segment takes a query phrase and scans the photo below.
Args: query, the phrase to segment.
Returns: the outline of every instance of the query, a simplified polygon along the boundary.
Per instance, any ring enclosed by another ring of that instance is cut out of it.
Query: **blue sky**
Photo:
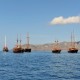
[[[22,42],[23,44],[26,43],[26,35],[28,31],[30,35],[30,43],[33,44],[38,44],[49,43],[54,42],[55,39],[58,39],[60,42],[65,41],[70,41],[70,36],[73,29],[74,29],[76,37],[76,41],[77,39],[79,42],[80,38],[79,40],[80,34],[80,26],[79,22],[78,24],[72,24],[60,25],[62,24],[54,25],[50,25],[50,22],[56,17],[62,16],[66,18],[66,17],[75,16],[79,16],[80,14],[80,0],[0,0],[0,50],[3,47],[4,43],[4,37],[6,34],[7,38],[7,44],[9,47],[10,48],[14,47],[14,46],[16,42],[16,38],[17,34],[22,35]]]

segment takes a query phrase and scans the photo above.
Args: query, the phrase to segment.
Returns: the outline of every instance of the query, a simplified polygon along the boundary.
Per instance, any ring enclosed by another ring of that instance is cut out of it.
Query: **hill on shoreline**
[[[34,50],[39,51],[37,50],[42,51],[51,51],[54,45],[54,43],[46,43],[48,44],[43,44],[35,45],[31,44],[30,46],[32,50]],[[70,42],[60,42],[59,44],[62,50],[67,50],[70,46]],[[80,48],[80,41],[76,42],[76,46],[79,50]],[[21,47],[26,48],[26,44],[25,44]]]

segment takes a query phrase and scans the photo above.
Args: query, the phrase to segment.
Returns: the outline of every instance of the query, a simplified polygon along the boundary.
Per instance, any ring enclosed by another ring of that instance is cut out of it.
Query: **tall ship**
[[[76,48],[75,38],[74,35],[74,30],[72,35],[71,33],[71,39],[70,46],[68,50],[68,53],[77,53],[78,52],[78,48]]]
[[[17,43],[15,47],[13,48],[13,52],[16,53],[23,53],[24,52],[24,48],[23,50],[21,43],[21,37],[20,40],[20,44],[18,44],[19,40],[18,39],[18,35],[17,37]]]
[[[58,41],[59,40],[55,41],[52,51],[52,53],[60,53],[61,51],[60,46]]]
[[[3,48],[3,52],[8,52],[9,51],[6,43],[6,35],[5,37],[5,44]]]
[[[27,32],[27,40],[26,49],[25,47],[24,52],[31,52],[31,50],[29,42],[29,34]]]

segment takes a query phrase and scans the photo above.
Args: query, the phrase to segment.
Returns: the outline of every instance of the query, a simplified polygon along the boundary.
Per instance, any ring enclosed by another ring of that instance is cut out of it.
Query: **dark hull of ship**
[[[22,49],[18,48],[17,50],[17,48],[12,50],[14,51],[12,52],[17,53],[23,53],[24,51],[24,49]]]
[[[3,52],[8,52],[9,51],[8,48],[3,48]]]
[[[52,50],[52,53],[60,53],[62,51],[60,50]]]
[[[31,52],[31,49],[25,49],[24,52]]]
[[[78,52],[77,48],[76,50],[69,50],[68,53],[77,53]]]

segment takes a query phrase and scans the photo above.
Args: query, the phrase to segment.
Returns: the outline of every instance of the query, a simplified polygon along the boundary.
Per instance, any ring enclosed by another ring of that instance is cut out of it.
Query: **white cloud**
[[[80,16],[73,16],[66,18],[65,18],[62,16],[58,17],[55,17],[50,23],[51,25],[60,24],[69,24],[76,23],[80,23]]]

